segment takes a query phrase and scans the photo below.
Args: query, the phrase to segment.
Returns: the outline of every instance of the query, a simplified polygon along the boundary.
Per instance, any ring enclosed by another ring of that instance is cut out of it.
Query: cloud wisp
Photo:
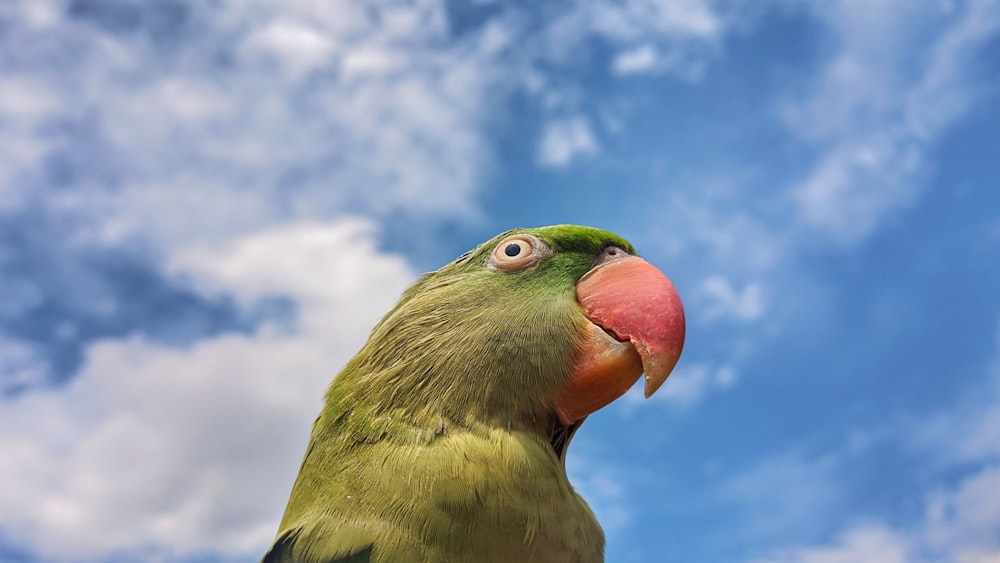
[[[913,205],[923,192],[933,166],[927,155],[937,138],[966,113],[975,100],[979,84],[974,70],[978,52],[1000,29],[1000,7],[991,0],[977,0],[961,5],[928,5],[894,1],[873,3],[841,1],[819,15],[842,40],[840,51],[833,56],[802,98],[787,103],[783,112],[790,129],[818,146],[822,152],[811,172],[792,192],[803,223],[845,244],[862,241],[896,213]],[[924,23],[931,17],[945,17],[950,24],[929,34]]]
[[[995,533],[1000,527],[1000,450],[997,446],[995,422],[1000,411],[1000,333],[998,333],[996,357],[976,387],[958,403],[938,413],[903,419],[887,433],[883,432],[878,441],[890,440],[932,460],[934,472],[953,475],[945,484],[926,489],[918,500],[923,512],[896,525],[876,521],[871,518],[850,522],[827,542],[777,548],[752,563],[801,563],[872,562],[893,561],[923,563],[981,563],[1000,559],[1000,540]],[[839,473],[852,463],[858,451],[845,451],[842,455],[827,456],[822,463],[827,475]],[[787,486],[751,478],[758,495],[768,496]],[[831,482],[825,489],[835,498],[839,494]],[[781,471],[763,471],[766,478],[779,476]]]

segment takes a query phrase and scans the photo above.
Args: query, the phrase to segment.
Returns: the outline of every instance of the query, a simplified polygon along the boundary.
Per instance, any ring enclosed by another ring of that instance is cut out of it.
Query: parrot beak
[[[623,395],[642,374],[646,374],[645,395],[648,399],[665,381],[680,357],[685,337],[685,321],[681,300],[671,281],[659,270],[640,258],[630,255],[622,255],[600,263],[587,273],[576,285],[577,299],[590,323],[586,326],[575,364],[571,371],[569,381],[555,403],[560,422],[566,425],[579,421]]]

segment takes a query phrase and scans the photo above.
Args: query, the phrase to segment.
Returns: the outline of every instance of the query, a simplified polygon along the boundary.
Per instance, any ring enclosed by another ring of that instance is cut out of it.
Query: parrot
[[[662,385],[678,362],[684,342],[685,324],[681,297],[667,276],[639,256],[628,241],[608,231],[574,224],[506,231],[416,281],[370,332],[369,339],[329,385],[274,541],[261,563],[527,562],[588,563],[604,561],[605,534],[588,505],[568,481],[565,465],[568,445],[586,417],[623,395],[645,374],[644,390],[647,399]]]

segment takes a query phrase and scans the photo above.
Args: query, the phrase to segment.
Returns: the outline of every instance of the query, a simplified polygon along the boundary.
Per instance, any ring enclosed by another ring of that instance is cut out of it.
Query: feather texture
[[[414,284],[374,329],[367,343],[331,383],[274,545],[264,560],[313,562],[490,561],[602,562],[604,536],[591,511],[569,484],[563,463],[552,444],[557,422],[552,403],[566,382],[587,320],[575,299],[575,285],[607,245],[634,252],[627,241],[604,231],[572,225],[505,232]],[[498,242],[515,233],[528,233],[547,246],[552,255],[522,271],[507,272],[488,267],[489,255]],[[564,432],[559,447],[561,454],[568,437]]]

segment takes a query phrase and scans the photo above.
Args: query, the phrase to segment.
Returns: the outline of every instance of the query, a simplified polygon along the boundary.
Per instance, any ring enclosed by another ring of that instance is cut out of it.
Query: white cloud
[[[916,563],[920,562],[947,563],[983,563],[1000,561],[1000,539],[995,535],[1000,523],[1000,465],[992,465],[966,478],[955,488],[948,491],[931,493],[924,499],[927,503],[926,518],[911,528],[895,528],[880,524],[867,523],[851,526],[833,541],[827,544],[776,549],[764,557],[752,560],[752,563]]]
[[[246,40],[245,45],[248,50],[261,50],[277,57],[281,64],[298,74],[314,70],[329,62],[335,48],[334,43],[320,31],[300,22],[279,20],[267,24],[264,28],[253,32]]]
[[[650,44],[644,44],[637,47],[627,49],[618,53],[612,61],[611,69],[617,76],[625,76],[641,74],[657,74],[669,72],[677,77],[692,82],[700,80],[708,66],[708,62],[705,56],[677,48],[666,48],[662,54],[658,48]]]
[[[546,126],[540,144],[537,158],[539,163],[546,166],[557,167],[565,166],[578,156],[597,154],[599,148],[588,122],[585,118],[578,116],[549,122]]]
[[[760,559],[756,559],[751,563],[917,563],[909,557],[907,540],[893,530],[878,526],[857,527],[846,532],[831,545],[815,547],[801,547],[786,549]]]
[[[20,76],[6,76],[0,83],[0,152],[6,156],[0,161],[0,211],[17,207],[23,205],[26,194],[24,188],[17,184],[18,162],[37,162],[46,154],[48,147],[43,138],[44,119],[59,107],[60,99],[45,83],[28,76]]]
[[[820,563],[893,561],[947,563],[980,563],[1000,561],[1000,496],[1000,449],[997,445],[997,415],[1000,411],[1000,338],[998,338],[997,354],[981,386],[951,408],[934,416],[924,414],[895,429],[892,436],[882,434],[929,455],[933,460],[931,470],[944,470],[958,477],[949,484],[926,491],[918,501],[925,507],[922,517],[894,526],[870,522],[848,525],[834,541],[820,545],[779,548],[753,563]],[[785,490],[789,483],[802,484],[782,463],[767,462],[761,465],[756,477],[742,477],[763,492]],[[848,459],[833,455],[823,458],[821,474],[835,475]],[[857,447],[844,453],[857,454]]]
[[[863,138],[846,141],[831,149],[817,164],[807,179],[795,188],[793,195],[804,222],[847,242],[858,240],[875,231],[891,212],[906,208],[916,201],[922,190],[917,174],[922,168],[923,155],[918,147],[893,135],[874,133]]]
[[[4,395],[8,392],[29,389],[47,382],[47,366],[45,362],[33,349],[22,342],[0,336],[0,395]]]
[[[0,207],[11,211],[38,202],[87,234],[113,223],[118,241],[140,239],[155,246],[179,244],[208,235],[226,238],[245,232],[248,214],[254,225],[276,224],[294,218],[326,218],[347,209],[374,214],[402,213],[411,216],[472,216],[479,175],[489,158],[480,124],[494,100],[496,45],[480,45],[476,36],[461,42],[445,41],[444,8],[439,2],[369,8],[353,3],[229,1],[188,5],[182,40],[151,42],[141,27],[133,33],[114,33],[92,22],[58,18],[43,30],[28,21],[28,9],[15,10],[0,45],[8,56],[0,98],[0,111],[18,115],[18,121],[0,120],[0,149],[17,157],[0,163]],[[33,198],[30,187],[44,182],[52,161],[64,163],[75,189]],[[213,207],[191,203],[232,199],[248,202],[250,209],[221,214]],[[89,18],[101,18],[97,8]]]
[[[351,77],[358,75],[375,74],[383,74],[397,69],[406,62],[401,53],[391,53],[381,49],[368,49],[353,51],[345,56],[341,68],[344,73]]]
[[[961,407],[933,415],[923,415],[909,422],[913,430],[909,435],[909,441],[914,449],[939,451],[946,453],[946,459],[962,462],[974,462],[985,459],[1000,459],[1000,356],[991,365],[986,385],[971,389],[961,400]]]
[[[688,80],[698,80],[707,63],[718,52],[718,45],[728,26],[728,22],[717,12],[714,1],[705,0],[662,1],[658,0],[630,0],[623,2],[602,1],[593,2],[577,2],[564,11],[546,27],[542,35],[539,56],[547,60],[565,63],[573,60],[583,44],[596,37],[610,42],[620,52],[613,64],[613,70],[620,74],[643,72],[669,73]]]
[[[671,193],[663,204],[671,209],[676,217],[676,223],[667,224],[650,221],[648,239],[656,241],[667,251],[669,256],[685,251],[697,256],[699,260],[725,266],[724,271],[745,276],[764,277],[787,263],[790,255],[794,253],[796,240],[788,236],[780,224],[769,221],[767,217],[748,208],[743,201],[738,187],[731,180],[719,185],[711,180],[705,180],[697,196],[677,193]]]
[[[588,2],[581,5],[587,14],[590,24],[597,33],[621,41],[634,40],[644,36],[659,35],[670,37],[695,38],[715,38],[725,28],[709,2],[702,0],[663,1],[659,0],[631,0],[626,2]]]
[[[56,110],[58,106],[58,98],[44,85],[27,77],[16,77],[0,83],[0,114],[4,115],[5,119],[35,120]]]
[[[698,291],[702,299],[708,302],[702,313],[702,317],[707,319],[720,318],[732,318],[744,321],[753,321],[762,317],[766,310],[766,302],[761,284],[756,282],[747,283],[742,289],[737,289],[731,281],[720,275],[713,275],[705,279],[699,284]]]
[[[292,298],[301,311],[301,321],[291,332],[266,325],[251,335],[225,334],[201,341],[188,348],[172,348],[139,338],[105,341],[89,348],[85,368],[65,389],[37,389],[6,402],[0,414],[0,508],[0,522],[8,533],[52,560],[88,560],[116,550],[150,549],[170,556],[207,550],[232,555],[260,555],[274,534],[325,386],[366,337],[366,330],[386,311],[413,274],[401,259],[377,252],[371,223],[356,220],[327,224],[292,225],[177,256],[173,262],[176,274],[191,276],[207,293],[228,292],[247,302],[265,294]]]
[[[798,451],[785,451],[766,458],[726,480],[718,489],[718,496],[737,510],[747,512],[745,525],[739,532],[757,543],[765,544],[789,537],[812,536],[824,523],[822,515],[838,510],[841,502],[838,472],[840,459],[834,455],[810,456]]]
[[[912,422],[918,430],[906,433],[912,447],[929,452],[941,466],[957,465],[965,469],[959,482],[953,487],[928,493],[927,511],[924,527],[925,540],[935,548],[954,554],[957,561],[987,561],[1000,556],[1000,538],[995,534],[1000,527],[1000,330],[997,331],[997,352],[982,383],[969,391],[953,408],[933,416],[923,416]]]
[[[656,66],[658,58],[657,53],[655,48],[649,45],[645,45],[622,52],[617,55],[612,63],[612,67],[615,73],[621,75],[639,74],[653,70]]]
[[[713,366],[703,363],[697,363],[690,366],[681,366],[669,377],[670,385],[663,388],[656,396],[666,401],[675,402],[682,405],[691,405],[697,402],[710,391],[729,387],[736,381],[736,371],[731,365]]]
[[[992,551],[1000,551],[1000,538],[995,534],[1000,527],[1000,463],[986,467],[964,478],[954,490],[932,494],[928,504],[925,538],[933,545],[953,553],[968,553]]]
[[[575,451],[567,457],[567,473],[574,488],[587,502],[595,514],[608,538],[618,533],[631,522],[633,515],[627,500],[628,487],[622,484],[621,476],[622,468],[601,459],[581,455]]]
[[[956,563],[1000,563],[1000,549],[987,551],[972,551],[962,552],[957,555]]]
[[[168,267],[179,275],[189,274],[206,293],[223,293],[233,295],[248,304],[263,297],[282,295],[294,296],[299,306],[298,327],[303,333],[330,336],[349,342],[357,336],[357,327],[374,324],[373,303],[356,298],[370,292],[379,297],[394,296],[400,291],[400,280],[412,277],[404,260],[397,257],[383,255],[378,251],[372,223],[357,218],[327,226],[322,224],[295,224],[249,235],[225,245],[190,249],[172,259]],[[360,322],[345,322],[344,318],[356,319]],[[385,300],[374,304],[384,308]]]
[[[44,29],[53,27],[61,18],[61,7],[56,0],[11,0],[0,6],[0,15],[20,20],[34,29]]]
[[[686,409],[695,406],[709,393],[726,389],[735,384],[738,379],[738,372],[732,364],[724,363],[720,365],[702,361],[682,362],[670,375],[666,384],[648,399],[644,395],[642,378],[624,395],[609,408],[617,408],[627,415],[634,413],[638,409],[642,409],[650,401],[662,401],[680,409]]]
[[[815,11],[839,38],[841,47],[807,93],[781,110],[792,131],[820,145],[823,155],[792,193],[803,223],[848,244],[863,239],[895,214],[912,205],[920,197],[927,170],[926,154],[932,141],[967,111],[974,99],[977,86],[974,70],[976,53],[1000,28],[1000,6],[989,0],[973,1],[964,5],[960,13],[948,15],[954,22],[938,35],[930,38],[920,22],[938,17],[955,6],[911,3],[898,0],[875,2],[844,0]]]
[[[806,5],[785,4],[785,9],[807,9],[830,37],[831,56],[819,61],[818,73],[782,107],[781,116],[793,134],[817,149],[803,176],[776,197],[759,191],[758,170],[732,167],[701,172],[692,179],[698,188],[682,194],[670,186],[662,204],[670,209],[673,221],[657,222],[658,213],[651,211],[644,239],[658,244],[665,262],[687,262],[710,266],[702,279],[688,283],[685,296],[691,322],[744,321],[743,344],[753,351],[808,312],[819,318],[829,314],[834,298],[831,286],[796,265],[798,255],[828,243],[843,244],[861,241],[919,201],[934,165],[928,155],[944,133],[973,107],[981,78],[975,73],[979,50],[1000,28],[1000,4],[993,2],[952,3],[948,18],[942,18],[943,3],[845,1]],[[641,52],[646,44],[656,48],[658,66],[666,63],[660,44],[644,41],[621,47]],[[721,35],[740,27],[730,15],[719,15]],[[980,433],[984,444],[998,434]]]

